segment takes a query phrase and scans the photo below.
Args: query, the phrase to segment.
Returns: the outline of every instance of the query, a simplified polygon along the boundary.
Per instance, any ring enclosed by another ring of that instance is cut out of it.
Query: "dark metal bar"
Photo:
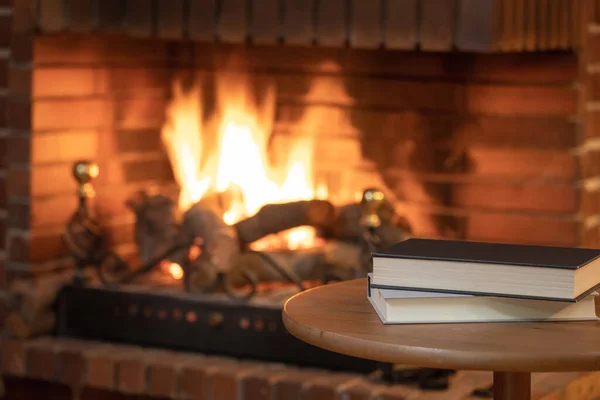
[[[190,294],[177,289],[145,289],[125,286],[115,289],[106,287],[68,286],[61,293],[58,300],[57,325],[57,336],[150,346],[176,350],[225,355],[234,357],[258,359],[337,370],[371,372],[376,369],[376,362],[346,356],[320,349],[300,341],[289,334],[283,325],[281,317],[282,304],[275,304],[265,299],[257,299],[250,301],[235,301],[223,293],[209,294]]]

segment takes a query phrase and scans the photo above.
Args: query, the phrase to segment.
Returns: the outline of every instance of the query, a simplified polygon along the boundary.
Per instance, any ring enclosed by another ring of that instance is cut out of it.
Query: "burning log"
[[[71,281],[73,276],[72,272],[55,274],[40,279],[34,282],[27,282],[18,280],[13,283],[9,289],[9,293],[10,303],[12,307],[5,321],[5,328],[12,337],[23,339],[51,332],[55,324],[55,315],[53,310],[53,306],[60,291]]]
[[[248,251],[241,253],[229,275],[230,283],[235,287],[245,284],[244,273],[249,273],[256,277],[259,282],[271,282],[282,281],[302,285],[302,281],[313,280],[321,280],[323,277],[323,252],[321,248],[290,251],[256,252]]]
[[[221,270],[229,270],[238,255],[240,251],[240,244],[235,229],[225,224],[221,216],[216,214],[212,211],[203,207],[202,203],[197,203],[184,213],[181,229],[181,234],[187,242],[191,242],[198,238],[202,239],[203,246],[205,254],[210,257],[209,261]]]
[[[161,195],[150,196],[146,192],[140,191],[127,201],[127,206],[134,212],[136,217],[135,228],[135,241],[138,246],[140,259],[143,265],[149,262],[175,245],[179,232],[177,221],[177,213],[176,206],[173,200],[168,197]]]
[[[327,201],[321,200],[309,200],[307,201],[299,201],[281,204],[271,204],[264,206],[253,216],[238,222],[235,226],[241,244],[245,246],[266,236],[300,226],[312,226],[318,228],[323,228],[332,225],[335,219],[335,210],[332,204]]]
[[[228,211],[233,203],[235,198],[235,193],[231,190],[227,190],[223,192],[212,192],[202,197],[196,204],[206,210],[209,210],[213,212],[218,215],[224,215],[226,211]]]

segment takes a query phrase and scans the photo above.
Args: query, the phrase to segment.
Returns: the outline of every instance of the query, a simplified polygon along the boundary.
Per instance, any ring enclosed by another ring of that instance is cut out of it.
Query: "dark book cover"
[[[373,257],[388,258],[399,258],[478,263],[516,265],[539,267],[570,269],[575,270],[587,264],[600,256],[600,250],[579,248],[509,244],[445,240],[411,238],[395,245],[385,250],[372,253]]]

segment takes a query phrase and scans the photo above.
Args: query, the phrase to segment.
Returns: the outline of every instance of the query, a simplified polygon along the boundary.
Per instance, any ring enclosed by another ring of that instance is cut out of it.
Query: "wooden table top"
[[[486,370],[510,372],[547,372],[600,370],[600,322],[591,321],[577,322],[435,324],[383,325],[367,299],[365,278],[315,288],[296,295],[287,301],[283,311],[283,321],[289,332],[299,339],[316,346],[335,352],[366,359],[427,367],[473,370]]]

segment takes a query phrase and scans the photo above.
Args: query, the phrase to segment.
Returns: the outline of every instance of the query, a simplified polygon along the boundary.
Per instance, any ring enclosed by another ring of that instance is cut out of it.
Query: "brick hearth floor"
[[[241,400],[294,400],[299,399],[322,400],[392,400],[477,399],[469,395],[474,387],[489,384],[492,378],[488,372],[459,372],[452,380],[450,388],[446,392],[421,391],[402,385],[390,386],[370,383],[361,375],[298,368],[284,364],[243,361],[229,358],[112,344],[46,337],[29,341],[1,340],[0,345],[0,366],[5,382],[8,398],[32,398],[9,393],[20,379],[29,382],[41,382],[61,386],[64,393],[72,393],[72,399],[109,399],[113,393],[120,393],[122,399]],[[533,399],[556,400],[594,399],[600,397],[600,372],[587,373],[565,373],[533,374]]]

